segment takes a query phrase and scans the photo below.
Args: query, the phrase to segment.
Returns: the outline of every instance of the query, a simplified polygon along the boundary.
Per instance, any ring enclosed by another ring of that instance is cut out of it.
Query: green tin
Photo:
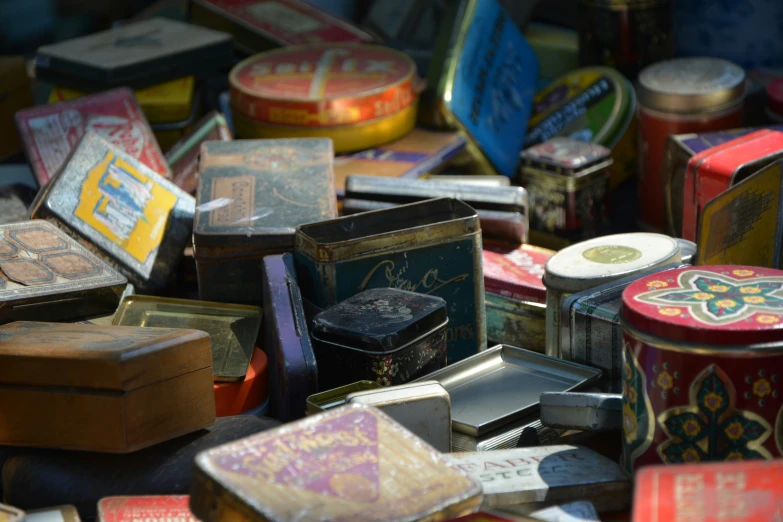
[[[546,304],[519,300],[494,294],[487,293],[485,297],[487,337],[491,344],[506,344],[514,346],[523,346],[528,349],[542,353],[545,351],[546,317]]]

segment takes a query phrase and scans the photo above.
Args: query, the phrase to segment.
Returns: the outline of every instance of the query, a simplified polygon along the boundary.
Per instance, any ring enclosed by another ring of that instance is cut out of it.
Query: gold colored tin
[[[312,415],[344,405],[349,394],[383,388],[382,385],[374,381],[359,381],[354,383],[314,394],[308,397],[306,403],[306,415]]]

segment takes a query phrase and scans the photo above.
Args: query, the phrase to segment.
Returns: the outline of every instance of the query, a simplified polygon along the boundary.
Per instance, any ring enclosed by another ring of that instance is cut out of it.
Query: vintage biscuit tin
[[[388,388],[351,393],[346,399],[347,404],[357,403],[376,407],[426,442],[441,453],[451,453],[451,406],[448,392],[437,382],[417,382]]]
[[[200,330],[209,333],[212,346],[212,359],[213,377],[216,382],[234,382],[243,380],[247,373],[261,324],[262,312],[258,307],[159,297],[134,295],[124,298],[116,312],[113,321],[113,325],[148,327],[177,328]]]
[[[611,151],[603,146],[561,137],[555,137],[544,143],[533,146],[521,152],[520,184],[527,189],[530,199],[530,227],[546,234],[555,234],[572,241],[594,237],[606,229],[607,219],[605,201],[612,162]]]
[[[222,417],[250,413],[268,403],[269,391],[269,378],[268,359],[262,348],[256,347],[253,351],[247,372],[242,381],[234,382],[215,382],[214,388],[216,407],[216,417]]]
[[[660,234],[642,233],[629,233],[605,236],[578,243],[560,251],[550,258],[545,267],[544,283],[547,288],[546,353],[554,357],[563,357],[562,349],[561,312],[563,299],[574,293],[583,291],[624,277],[628,277],[663,265],[680,262],[679,244],[672,238]]]
[[[327,390],[362,380],[374,380],[384,386],[403,384],[447,366],[446,327],[449,321],[445,301],[440,297],[390,288],[371,288],[363,291],[317,314],[313,320],[310,332],[319,370],[319,385]]]
[[[204,75],[232,62],[232,37],[228,34],[164,18],[154,18],[149,20],[134,22],[104,31],[38,48],[35,60],[37,78],[50,83],[63,85],[88,91],[124,86],[136,88],[145,87],[192,75]]]
[[[542,424],[549,427],[588,431],[611,431],[620,430],[622,425],[622,398],[621,394],[574,392],[547,392],[540,395],[540,416]]]
[[[13,155],[22,151],[22,145],[19,135],[13,125],[13,115],[19,111],[34,105],[33,94],[27,72],[27,65],[24,56],[2,56],[0,60],[0,78],[2,82],[0,89],[0,135],[4,136],[0,145],[0,161],[6,160]]]
[[[345,42],[368,43],[373,41],[372,36],[345,20],[333,15],[311,3],[298,0],[189,0],[189,20],[196,24],[231,33],[234,37],[236,47],[244,53],[251,54],[267,50],[271,48],[316,43],[325,44]]]
[[[184,495],[170,496],[119,496],[102,498],[98,503],[98,511],[97,522],[198,522],[189,509],[189,496]]]
[[[339,407],[344,405],[349,394],[380,389],[384,387],[375,381],[359,381],[330,390],[320,392],[312,395],[307,398],[306,407],[306,414],[311,415]]]
[[[190,238],[194,209],[194,199],[154,172],[95,133],[88,132],[75,147],[65,165],[40,193],[31,208],[31,217],[49,220],[71,236],[75,237],[128,278],[139,290],[148,291],[159,289],[166,285]]]
[[[0,504],[0,522],[22,522],[25,518],[25,512],[16,508],[4,504]]]
[[[330,140],[319,138],[308,139],[215,141],[202,143],[199,168],[200,175],[193,235],[200,297],[207,300],[248,304],[260,304],[263,291],[261,278],[257,276],[263,269],[263,256],[293,250],[295,226],[305,223],[312,223],[336,217],[336,198],[333,187],[332,149]]]
[[[444,198],[349,216],[330,221],[300,226],[297,230],[295,257],[299,279],[304,299],[322,310],[368,288],[390,287],[442,297],[446,300],[449,318],[447,331],[448,361],[455,362],[485,349],[486,343],[481,252],[481,233],[476,212],[464,202]]]
[[[623,401],[623,465],[627,471],[649,464],[780,458],[783,454],[783,405],[778,387],[783,368],[783,271],[739,265],[716,265],[684,268],[643,277],[630,285],[623,293],[624,368]]]
[[[71,238],[46,221],[34,220],[0,226],[0,324],[18,320],[29,320],[45,317],[50,320],[62,321],[114,312],[126,285],[126,279]]]
[[[86,132],[95,132],[164,178],[170,175],[169,167],[146,119],[130,90],[125,87],[65,102],[23,110],[16,114],[17,127],[24,143],[27,157],[39,186],[45,186],[65,163],[69,153]]]
[[[512,178],[519,162],[518,153],[522,147],[539,69],[538,59],[520,31],[497,0],[459,0],[448,4],[444,12],[428,75],[428,85],[434,92],[435,104],[431,109],[446,128],[458,130],[470,136],[471,146],[468,151],[483,162],[488,162],[500,174]]]
[[[565,445],[555,445],[533,448],[520,448],[487,452],[461,453],[446,456],[453,467],[469,474],[475,479],[481,481],[484,492],[482,507],[494,507],[511,505],[548,503],[571,500],[575,498],[592,501],[600,512],[623,509],[629,507],[632,488],[630,480],[625,476],[617,464],[585,447]]]
[[[216,111],[211,111],[200,120],[191,131],[172,147],[166,154],[166,159],[172,171],[172,182],[186,192],[195,195],[198,184],[198,173],[201,144],[207,141],[232,141],[232,135],[224,116]]]
[[[474,512],[481,501],[481,485],[462,472],[452,469],[443,456],[376,408],[362,405],[348,405],[203,452],[197,456],[192,489],[191,510],[203,522],[217,522],[228,517],[238,521],[313,522],[326,519],[374,522],[445,520]],[[303,467],[288,465],[293,461],[301,462]]]
[[[82,522],[78,511],[74,505],[63,505],[54,507],[27,511],[25,519],[25,522]]]
[[[780,518],[783,493],[783,461],[778,460],[771,462],[748,461],[744,462],[728,462],[671,466],[651,466],[639,471],[635,480],[636,484],[633,509],[633,522],[652,522],[659,521],[684,522],[688,520],[702,520],[706,522],[716,522],[720,520],[729,520],[733,522],[759,522],[772,521]]]
[[[764,129],[738,138],[707,150],[692,157],[686,171],[683,189],[683,217],[681,237],[696,242],[699,219],[705,204],[732,186],[769,164],[783,157],[783,132]]]
[[[214,421],[215,413],[209,335],[193,330],[31,322],[15,322],[0,327],[0,400],[3,405],[3,422],[0,426],[0,444],[7,445],[118,453],[129,453],[207,427]]]
[[[285,422],[298,419],[304,415],[307,398],[319,390],[318,369],[310,338],[301,294],[298,283],[292,254],[266,256],[263,261],[263,306],[266,313],[264,323],[264,348],[269,358],[273,370],[270,375],[270,406],[272,415]]]

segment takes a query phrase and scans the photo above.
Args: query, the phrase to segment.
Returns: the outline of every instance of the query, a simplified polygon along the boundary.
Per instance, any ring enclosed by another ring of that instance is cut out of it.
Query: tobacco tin
[[[189,18],[191,22],[203,26],[229,32],[234,36],[236,47],[244,53],[253,54],[273,48],[316,43],[324,44],[346,42],[368,43],[373,41],[372,36],[343,19],[333,15],[311,3],[297,0],[189,0]]]
[[[0,522],[23,522],[25,518],[25,512],[16,508],[4,504],[0,504]]]
[[[369,522],[443,520],[474,512],[481,501],[481,486],[477,481],[450,467],[445,457],[375,408],[362,405],[347,405],[342,407],[203,452],[197,456],[190,504],[194,514],[205,522],[216,522],[230,517],[236,520],[282,522],[314,522],[322,520],[360,520]],[[285,464],[293,460],[307,466],[301,469]]]
[[[348,395],[364,391],[381,389],[383,386],[375,381],[359,381],[354,383],[314,394],[307,398],[306,407],[306,414],[311,415],[336,408],[345,404]]]
[[[545,349],[546,321],[546,304],[529,301],[523,301],[491,293],[486,293],[485,298],[487,336],[489,344],[505,344],[513,346],[524,346],[533,351],[544,353]]]
[[[629,506],[632,489],[630,480],[623,473],[616,463],[585,447],[565,445],[555,445],[533,448],[519,448],[488,452],[458,453],[445,456],[454,468],[467,473],[475,479],[481,481],[484,492],[482,507],[492,507],[525,504],[536,504],[571,500],[577,498],[593,502],[599,511],[621,510]]]
[[[438,381],[450,395],[452,406],[452,430],[477,437],[537,411],[541,393],[551,391],[569,391],[594,382],[600,377],[600,370],[511,346],[499,345],[417,380]]]
[[[549,427],[587,431],[615,431],[622,429],[622,396],[618,393],[609,394],[605,393],[561,392],[547,392],[540,395],[540,418],[542,424]]]
[[[188,507],[190,498],[186,495],[172,495],[170,496],[119,496],[102,498],[98,503],[98,513],[97,522],[198,522]]]
[[[434,90],[435,105],[432,109],[447,127],[468,134],[473,146],[468,150],[482,161],[491,163],[498,173],[510,177],[514,176],[519,160],[518,154],[524,141],[539,69],[538,58],[520,31],[497,0],[460,0],[448,3],[444,12],[428,75],[428,86]]]
[[[18,320],[32,320],[44,317],[53,321],[62,321],[114,312],[127,283],[125,278],[50,223],[41,219],[0,226],[0,324]]]
[[[198,122],[193,129],[170,149],[166,154],[166,159],[172,171],[172,182],[186,192],[195,195],[198,184],[198,173],[201,144],[207,141],[232,141],[232,134],[223,115],[216,111],[211,111]]]
[[[255,304],[260,303],[263,291],[261,278],[257,277],[263,269],[263,256],[293,250],[295,229],[299,224],[316,222],[336,217],[336,198],[334,194],[332,164],[333,154],[330,140],[318,139],[212,141],[201,144],[200,173],[193,239],[201,298],[216,301]]]
[[[345,400],[346,404],[358,403],[376,407],[426,442],[441,453],[449,453],[451,449],[451,407],[449,395],[439,383],[425,381],[375,390],[350,393]]]
[[[553,506],[531,512],[529,517],[544,522],[601,522],[595,507],[591,501],[577,501]]]
[[[138,290],[152,291],[166,286],[190,238],[195,203],[192,197],[95,133],[87,132],[73,150],[65,165],[44,189],[40,191],[31,208],[31,217],[49,220],[68,234],[83,241],[82,245],[86,246],[126,276]]]
[[[26,155],[39,185],[43,187],[64,165],[70,152],[86,132],[95,132],[161,176],[168,177],[170,173],[166,160],[145,117],[131,91],[125,87],[69,101],[22,110],[16,114],[16,122],[25,147]]]
[[[81,522],[81,519],[75,506],[71,505],[61,505],[63,506],[52,507],[41,509],[27,511],[24,522]]]
[[[485,290],[487,294],[494,294],[520,301],[536,303],[546,303],[546,288],[542,281],[545,264],[556,252],[531,245],[518,245],[484,239],[482,252]]]
[[[205,331],[210,335],[212,346],[212,364],[214,380],[218,382],[233,382],[243,380],[246,376],[261,324],[262,312],[259,307],[189,300],[135,295],[124,298],[113,319],[113,325],[129,326],[191,329]]]
[[[447,329],[448,361],[455,362],[485,349],[486,345],[481,248],[481,233],[476,212],[462,201],[443,198],[345,217],[329,221],[297,227],[295,259],[304,299],[316,307],[324,309],[368,288],[390,287],[419,292],[445,298],[449,312],[449,324]]]
[[[204,75],[232,62],[232,37],[228,34],[164,18],[155,18],[131,23],[100,32],[54,44],[39,47],[35,60],[37,78],[44,81],[90,91],[121,86],[144,87],[191,75]]]
[[[288,254],[267,256],[263,260],[263,307],[266,312],[264,326],[264,348],[273,369],[270,376],[270,406],[273,416],[285,422],[297,419],[304,415],[308,398],[319,390],[317,364],[310,338],[292,255]]]

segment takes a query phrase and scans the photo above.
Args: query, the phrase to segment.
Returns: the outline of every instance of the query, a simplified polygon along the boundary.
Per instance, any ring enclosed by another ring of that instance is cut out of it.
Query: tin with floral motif
[[[623,416],[623,464],[626,471],[648,465],[779,458],[783,455],[783,404],[781,379],[783,375],[783,270],[737,265],[715,265],[682,268],[640,278],[624,291],[621,317],[624,337]]]

